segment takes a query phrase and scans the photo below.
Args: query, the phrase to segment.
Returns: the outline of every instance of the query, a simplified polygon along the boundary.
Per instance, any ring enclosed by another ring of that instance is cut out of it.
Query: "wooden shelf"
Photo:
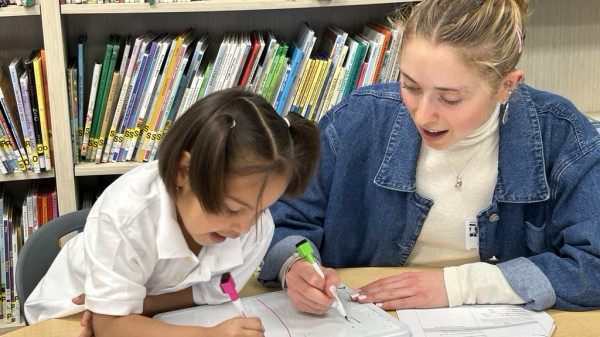
[[[144,163],[134,162],[120,162],[118,163],[102,163],[98,164],[94,163],[82,163],[75,165],[75,176],[87,176],[110,175],[118,175],[122,174],[139,165],[141,165]]]
[[[55,176],[54,170],[49,171],[37,173],[31,172],[13,172],[8,174],[4,174],[0,175],[0,182],[20,181],[23,180],[32,180],[39,179],[54,178]]]
[[[27,7],[23,6],[12,5],[0,8],[0,17],[21,16],[31,16],[40,15],[40,5],[36,5]]]
[[[373,1],[363,0],[268,0],[257,1],[236,0],[206,0],[202,1],[197,1],[173,3],[156,3],[152,4],[144,3],[116,3],[94,4],[65,4],[61,6],[61,14],[106,14],[129,13],[156,13],[179,12],[189,12],[200,11],[204,12],[215,11],[237,11],[260,10],[288,9],[343,6],[364,5],[410,2],[415,2],[418,0],[406,0],[402,1],[394,0]]]

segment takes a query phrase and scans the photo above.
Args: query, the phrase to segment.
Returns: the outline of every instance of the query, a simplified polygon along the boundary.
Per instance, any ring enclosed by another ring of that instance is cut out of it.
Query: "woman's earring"
[[[503,105],[502,118],[502,123],[504,124],[506,121],[507,116],[508,112],[509,104],[509,100],[512,93],[512,90],[508,90],[508,95],[505,101],[501,103]]]
[[[177,192],[181,192],[182,190],[182,186],[176,186],[176,190]]]

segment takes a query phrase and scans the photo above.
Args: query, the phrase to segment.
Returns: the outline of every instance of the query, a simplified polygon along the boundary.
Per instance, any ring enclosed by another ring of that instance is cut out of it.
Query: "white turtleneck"
[[[444,278],[450,306],[479,303],[525,303],[522,299],[513,291],[497,266],[479,262],[477,239],[469,238],[468,223],[477,224],[476,215],[491,203],[498,172],[498,149],[499,103],[489,119],[464,139],[443,150],[433,149],[422,143],[416,171],[416,188],[418,193],[435,201],[426,218],[414,248],[406,265],[444,267]],[[461,178],[462,184],[461,188],[456,188],[457,176]]]

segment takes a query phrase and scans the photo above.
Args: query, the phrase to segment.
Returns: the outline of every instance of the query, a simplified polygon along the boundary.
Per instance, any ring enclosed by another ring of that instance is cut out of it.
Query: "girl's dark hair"
[[[320,148],[319,132],[313,123],[294,113],[287,114],[290,125],[284,120],[262,96],[237,88],[232,88],[209,94],[194,104],[170,126],[158,149],[159,171],[168,193],[175,199],[177,191],[177,170],[186,169],[190,186],[204,210],[210,213],[221,213],[224,208],[225,181],[228,176],[240,176],[258,173],[264,173],[266,181],[270,175],[277,174],[289,177],[289,182],[285,194],[289,196],[296,196],[304,190],[315,169]],[[189,168],[181,168],[179,164],[183,151],[187,151],[191,154]]]

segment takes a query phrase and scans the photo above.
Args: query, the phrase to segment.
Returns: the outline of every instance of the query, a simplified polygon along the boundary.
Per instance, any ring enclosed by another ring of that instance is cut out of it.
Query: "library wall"
[[[522,59],[519,66],[525,71],[525,82],[538,88],[558,93],[572,100],[581,111],[590,115],[600,117],[600,102],[597,98],[600,87],[600,0],[532,0],[533,12],[527,32]]]

